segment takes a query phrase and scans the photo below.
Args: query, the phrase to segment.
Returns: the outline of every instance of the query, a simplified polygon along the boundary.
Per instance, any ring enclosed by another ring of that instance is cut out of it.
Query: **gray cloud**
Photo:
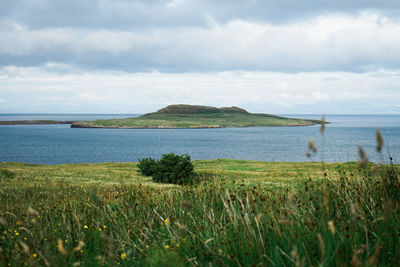
[[[255,112],[283,113],[288,112],[377,113],[400,113],[400,18],[400,2],[396,0],[335,0],[269,0],[167,0],[0,0],[0,112],[148,112],[168,104],[178,103],[201,104],[220,106],[238,105]]]
[[[208,18],[211,17],[220,23],[225,23],[235,19],[276,23],[281,23],[318,15],[324,15],[334,12],[347,13],[351,14],[367,10],[374,10],[386,16],[399,17],[400,3],[396,0],[356,0],[352,1],[344,0],[329,1],[313,0],[300,1],[296,0],[273,0],[269,1],[259,0],[218,0],[127,0],[88,0],[84,1],[78,0],[19,0],[7,1],[3,0],[0,4],[0,16],[5,20],[15,20],[27,25],[34,29],[50,27],[74,27],[112,29],[118,29],[123,30],[147,27],[174,27],[179,26],[206,27],[209,23]]]

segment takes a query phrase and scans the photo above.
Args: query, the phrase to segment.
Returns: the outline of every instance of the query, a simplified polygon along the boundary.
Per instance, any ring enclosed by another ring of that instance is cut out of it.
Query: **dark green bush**
[[[140,173],[145,176],[152,176],[154,173],[157,162],[155,159],[148,157],[150,158],[144,158],[139,160],[138,168]]]
[[[147,158],[139,160],[139,171],[144,175],[148,176],[152,176],[153,181],[157,182],[179,184],[191,184],[196,180],[196,176],[194,172],[194,168],[189,155],[185,154],[180,156],[173,153],[164,154],[161,159],[157,161],[151,158]]]

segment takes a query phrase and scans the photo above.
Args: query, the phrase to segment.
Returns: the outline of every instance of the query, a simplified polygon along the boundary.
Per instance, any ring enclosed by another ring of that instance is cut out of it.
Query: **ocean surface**
[[[105,162],[136,162],[139,158],[149,157],[160,158],[162,154],[173,152],[180,154],[187,153],[191,155],[192,159],[214,159],[221,158],[269,161],[312,161],[341,162],[354,161],[358,159],[358,145],[362,145],[373,162],[388,162],[391,155],[396,163],[400,163],[400,115],[327,115],[325,119],[331,123],[326,126],[324,134],[320,134],[319,125],[302,127],[262,127],[207,129],[96,129],[72,128],[68,125],[14,125],[0,126],[0,162],[17,162],[51,164]],[[0,120],[86,120],[120,118],[138,116],[134,114],[0,114]],[[376,131],[378,127],[386,140],[382,154],[378,154],[375,150],[376,144]],[[309,137],[313,139],[318,151],[309,159],[306,155]],[[285,115],[294,118],[321,119],[321,115]]]

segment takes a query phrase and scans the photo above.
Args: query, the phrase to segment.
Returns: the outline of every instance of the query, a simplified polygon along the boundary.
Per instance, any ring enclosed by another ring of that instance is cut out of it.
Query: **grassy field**
[[[57,165],[37,165],[17,163],[0,163],[0,266],[95,266],[99,265],[116,266],[297,266],[398,266],[400,259],[400,190],[398,165],[370,165],[360,169],[356,163],[333,164],[311,163],[280,163],[228,160],[194,161],[196,171],[205,179],[197,186],[182,186],[152,183],[151,179],[138,174],[136,163],[113,163]]]
[[[204,128],[211,127],[215,128],[224,127],[239,127],[262,126],[303,126],[318,123],[318,121],[312,120],[295,119],[287,118],[266,114],[254,114],[238,108],[233,107],[220,109],[212,107],[203,106],[181,105],[172,105],[153,113],[149,113],[142,116],[122,119],[103,120],[99,120],[87,122],[77,122],[72,124],[72,127],[94,127],[135,128]]]

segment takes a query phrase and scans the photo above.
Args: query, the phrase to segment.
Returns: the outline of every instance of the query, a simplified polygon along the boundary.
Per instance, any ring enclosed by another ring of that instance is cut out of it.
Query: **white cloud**
[[[104,100],[104,97],[101,97],[101,96],[89,93],[79,93],[78,95],[80,99],[86,101],[84,100],[93,101],[99,101]]]
[[[7,55],[11,64],[20,57],[34,58],[35,64],[44,64],[50,61],[58,63],[71,62],[81,67],[99,69],[113,68],[130,71],[134,70],[145,71],[152,69],[171,71],[219,71],[241,69],[267,71],[329,71],[336,70],[369,72],[380,68],[397,69],[400,63],[400,21],[383,17],[373,13],[364,13],[358,16],[334,15],[323,16],[305,21],[288,24],[275,25],[263,22],[254,22],[236,19],[222,24],[214,24],[207,28],[186,27],[172,28],[154,28],[150,30],[116,31],[90,29],[52,28],[33,30],[17,24],[3,23],[0,39],[0,54]]]
[[[167,3],[166,6],[168,8],[172,8],[177,6],[183,2],[185,1],[183,0],[172,0],[172,1]]]
[[[0,94],[8,99],[3,108],[16,109],[20,112],[28,111],[32,102],[49,109],[53,112],[90,112],[135,113],[148,112],[166,105],[176,103],[202,104],[218,106],[229,106],[233,105],[251,108],[250,111],[275,113],[275,110],[285,110],[283,107],[295,107],[299,105],[320,105],[318,112],[324,113],[324,103],[346,102],[350,101],[355,112],[363,112],[365,103],[385,106],[388,111],[392,111],[400,98],[400,71],[381,71],[365,73],[329,72],[305,73],[285,73],[267,72],[231,71],[212,73],[166,73],[154,72],[150,73],[102,72],[87,72],[79,74],[62,74],[38,68],[7,67],[0,69]],[[65,103],[74,103],[70,110]],[[341,108],[339,105],[336,112],[340,113]],[[18,102],[24,102],[18,107]],[[8,76],[11,69],[12,76]],[[282,107],[278,109],[272,107]]]
[[[0,98],[0,103],[4,102],[4,100]]]

